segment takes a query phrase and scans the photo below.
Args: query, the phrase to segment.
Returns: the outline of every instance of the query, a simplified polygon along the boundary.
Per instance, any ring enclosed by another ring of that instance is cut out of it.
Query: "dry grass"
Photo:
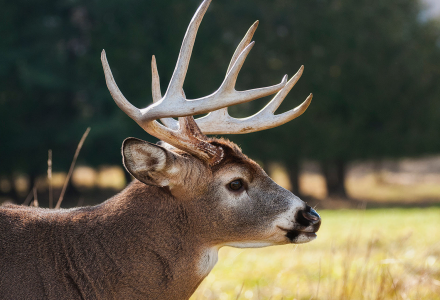
[[[223,248],[220,252],[219,262],[214,269],[197,290],[191,300],[212,299],[389,299],[422,299],[431,300],[440,299],[440,208],[430,208],[428,209],[390,209],[359,211],[322,211],[323,224],[316,241],[307,244],[279,246],[260,249],[243,249]]]
[[[440,184],[435,182],[420,182],[408,184],[398,183],[391,183],[383,180],[380,174],[369,174],[362,177],[349,177],[346,182],[347,190],[351,197],[359,199],[366,199],[381,202],[385,201],[390,202],[413,202],[434,199],[440,199]]]

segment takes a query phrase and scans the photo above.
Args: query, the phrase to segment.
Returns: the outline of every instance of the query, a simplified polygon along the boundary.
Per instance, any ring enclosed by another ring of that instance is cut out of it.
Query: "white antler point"
[[[106,53],[104,49],[103,49],[101,53],[101,61],[106,60]]]

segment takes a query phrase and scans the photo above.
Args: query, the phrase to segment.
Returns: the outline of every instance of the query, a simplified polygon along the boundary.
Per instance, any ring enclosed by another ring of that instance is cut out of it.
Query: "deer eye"
[[[243,186],[243,184],[241,180],[235,180],[229,183],[229,188],[234,191],[236,191],[240,190]]]

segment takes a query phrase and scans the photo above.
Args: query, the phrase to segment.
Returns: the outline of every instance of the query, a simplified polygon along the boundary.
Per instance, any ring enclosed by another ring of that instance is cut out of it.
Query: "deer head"
[[[159,144],[152,144],[138,139],[130,138],[124,141],[122,151],[124,164],[128,172],[141,182],[171,196],[176,206],[185,211],[185,222],[197,244],[212,249],[227,245],[238,247],[258,247],[290,243],[304,243],[314,239],[321,222],[319,215],[296,196],[273,182],[260,166],[243,154],[237,145],[224,139],[208,138],[207,134],[243,134],[276,127],[301,115],[308,107],[312,99],[312,94],[298,107],[278,115],[273,114],[302,75],[303,67],[287,82],[287,74],[278,85],[237,92],[234,87],[239,71],[254,44],[251,40],[259,22],[253,23],[234,53],[222,84],[213,94],[198,99],[186,100],[183,85],[198,28],[211,0],[204,0],[193,17],[185,35],[175,69],[165,94],[161,93],[155,57],[152,58],[152,84],[153,104],[141,109],[134,106],[123,96],[113,77],[104,50],[101,57],[108,89],[117,105],[147,132],[161,140]],[[227,107],[277,93],[273,98],[258,114],[242,119],[232,118],[227,111]],[[201,262],[200,273],[205,277],[216,260],[205,259],[205,263]],[[209,114],[195,120],[192,115]]]

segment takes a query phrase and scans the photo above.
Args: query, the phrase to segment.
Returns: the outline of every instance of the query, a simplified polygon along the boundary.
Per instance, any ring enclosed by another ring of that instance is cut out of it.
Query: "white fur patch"
[[[171,176],[177,175],[181,170],[179,167],[174,164],[167,170],[167,173]]]
[[[268,242],[260,242],[254,241],[256,242],[250,241],[246,242],[234,242],[225,244],[225,246],[228,246],[238,248],[260,248],[275,245],[275,243],[267,241]]]
[[[220,185],[223,185],[225,187],[221,190],[219,190],[220,195],[221,203],[224,207],[231,208],[240,206],[244,207],[252,201],[246,191],[244,191],[237,193],[232,192],[226,188],[226,184],[227,185],[234,180],[240,179],[244,179],[245,182],[249,176],[246,171],[246,170],[239,167],[234,167],[236,168],[231,168],[220,171],[218,176],[220,177]]]
[[[218,260],[218,252],[219,248],[217,247],[210,247],[212,248],[208,248],[203,251],[198,264],[198,271],[200,276],[205,277],[209,274],[214,267]]]
[[[309,242],[315,239],[316,239],[316,237],[312,237],[304,235],[300,235],[296,238],[295,243],[296,244],[300,244]]]
[[[304,207],[304,202],[297,197],[295,195],[291,203],[290,208],[286,211],[278,216],[274,221],[273,224],[278,227],[286,229],[290,229],[296,226],[296,221],[295,216],[298,210],[303,209]]]

